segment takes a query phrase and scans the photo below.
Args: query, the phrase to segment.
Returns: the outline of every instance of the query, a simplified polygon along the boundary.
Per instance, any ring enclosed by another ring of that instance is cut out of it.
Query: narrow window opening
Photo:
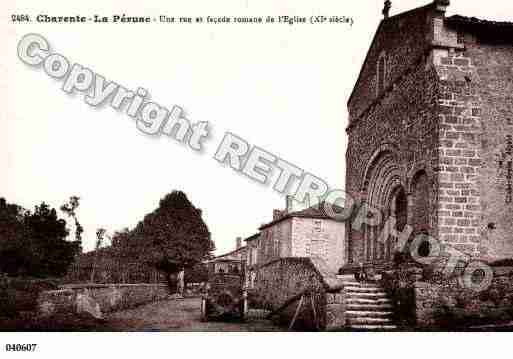
[[[383,54],[379,57],[377,67],[377,96],[379,97],[385,89],[386,85],[386,58],[385,54]]]

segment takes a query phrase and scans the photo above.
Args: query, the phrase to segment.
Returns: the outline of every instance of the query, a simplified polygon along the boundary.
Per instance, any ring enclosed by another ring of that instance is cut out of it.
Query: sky
[[[76,2],[8,0],[3,7],[2,36],[6,36],[2,50],[0,90],[4,93],[0,122],[0,196],[29,209],[44,201],[58,209],[72,194],[82,198],[77,217],[85,228],[84,248],[89,251],[94,245],[96,228],[103,227],[112,233],[125,227],[133,228],[145,215],[157,207],[160,198],[174,189],[184,191],[196,207],[201,208],[219,254],[234,249],[236,237],[247,237],[255,233],[260,225],[271,220],[273,208],[283,209],[286,200],[269,186],[261,185],[212,159],[218,145],[227,131],[325,180],[333,188],[344,188],[347,113],[346,104],[375,31],[382,17],[383,0],[346,1],[334,0],[194,0],[184,1],[166,0],[137,2],[94,0]],[[83,94],[68,95],[61,90],[62,82],[52,78],[39,68],[33,68],[21,62],[16,51],[19,40],[27,33],[41,33],[49,42],[52,50],[132,90],[142,87],[150,92],[151,100],[169,108],[175,105],[182,107],[191,122],[209,121],[211,134],[201,154],[169,138],[143,135],[132,118],[107,106],[94,108],[84,103]],[[11,23],[11,14],[58,15],[110,16],[123,13],[129,16],[307,16],[316,15],[353,17],[354,24],[293,25],[283,24],[260,25],[160,24],[73,24]],[[513,3],[509,0],[470,1],[452,0],[447,13],[508,21],[513,20]],[[429,0],[393,0],[391,15],[425,5]]]

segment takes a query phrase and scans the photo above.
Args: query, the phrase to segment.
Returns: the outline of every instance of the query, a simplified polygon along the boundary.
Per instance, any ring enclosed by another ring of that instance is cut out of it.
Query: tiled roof
[[[260,233],[257,233],[245,239],[243,240],[247,242],[248,242],[253,240],[259,237],[260,235]]]
[[[242,253],[248,250],[246,246],[243,246],[239,248],[215,257],[212,261],[223,260],[239,260],[237,259],[236,258],[236,254],[238,254],[238,252]]]
[[[325,210],[325,202],[320,203],[322,204],[312,206],[304,210],[287,213],[269,223],[262,225],[259,229],[261,230],[267,228],[276,224],[286,219],[295,217],[310,218],[329,219],[333,219]],[[328,206],[331,206],[332,210],[336,213],[340,213],[344,210],[342,207],[327,203]]]
[[[513,29],[513,22],[504,22],[487,20],[481,19],[474,17],[467,17],[459,15],[455,15],[450,17],[449,16],[446,20],[449,24],[458,25],[471,26],[475,26],[491,28],[502,28]]]

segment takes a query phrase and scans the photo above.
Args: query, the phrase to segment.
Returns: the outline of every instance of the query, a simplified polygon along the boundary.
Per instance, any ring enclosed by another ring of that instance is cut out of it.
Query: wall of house
[[[214,273],[242,273],[243,271],[243,263],[240,261],[232,260],[234,261],[221,261],[213,262],[211,266],[211,271]]]
[[[295,257],[311,257],[316,256],[322,258],[333,273],[336,273],[344,263],[344,249],[345,227],[344,223],[326,219],[304,218],[296,217],[292,219],[292,236],[290,256]]]
[[[255,283],[256,279],[256,269],[258,265],[259,261],[258,255],[260,243],[260,234],[258,237],[254,238],[247,242],[247,256],[246,261],[245,284],[246,288],[254,288]]]
[[[260,239],[256,238],[247,243],[247,253],[246,264],[248,268],[252,267],[258,263],[258,254],[259,240]]]
[[[282,257],[288,257],[292,255],[291,250],[291,233],[292,219],[288,218],[266,228],[262,229],[259,240],[258,253],[257,251],[258,263],[260,265]]]

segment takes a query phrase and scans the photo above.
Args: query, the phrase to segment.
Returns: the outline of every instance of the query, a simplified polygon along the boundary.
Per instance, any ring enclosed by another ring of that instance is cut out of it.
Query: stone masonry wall
[[[513,158],[513,48],[511,40],[501,43],[495,43],[484,39],[478,40],[473,36],[465,36],[465,53],[471,60],[479,79],[479,94],[481,98],[481,116],[482,134],[479,142],[481,146],[481,166],[478,179],[481,190],[481,208],[482,212],[481,225],[483,232],[483,241],[482,246],[488,249],[483,254],[492,259],[513,258],[513,170],[512,166]]]
[[[426,58],[420,57],[415,65],[397,81],[391,89],[373,106],[369,110],[368,114],[353,125],[348,127],[349,143],[346,155],[346,189],[353,198],[358,200],[364,184],[365,171],[374,157],[384,145],[391,149],[400,171],[400,183],[406,191],[411,190],[411,183],[417,172],[423,170],[428,174],[427,182],[430,186],[429,199],[422,199],[431,206],[428,210],[430,222],[427,227],[437,228],[437,219],[435,215],[437,179],[435,174],[438,161],[438,153],[437,149],[438,135],[437,103],[439,90],[437,82],[438,76],[433,66],[430,66]],[[363,241],[359,239],[360,233],[350,229],[347,234],[348,238],[348,259],[354,263],[362,261]]]
[[[509,39],[496,32],[492,36],[481,28],[455,28],[447,25],[438,31],[448,49],[436,50],[434,61],[441,82],[440,102],[440,167],[439,180],[440,184],[438,216],[440,221],[439,238],[459,250],[469,255],[490,261],[513,257],[513,200],[512,196],[513,178],[513,47]]]
[[[91,302],[99,305],[100,313],[106,313],[129,308],[163,299],[168,296],[168,287],[164,284],[124,284],[102,285],[87,284],[89,285],[68,285],[59,290],[45,291],[41,292],[38,299],[38,303],[39,311],[46,316],[56,312],[64,312],[73,313],[77,311],[77,300],[79,295],[84,295],[91,299]]]
[[[497,273],[497,268],[492,284],[487,290],[480,292],[464,289],[459,285],[457,279],[448,280],[443,283],[416,282],[414,286],[416,325],[421,328],[446,329],[456,329],[466,327],[470,325],[484,325],[494,323],[504,323],[513,320],[513,273],[510,268],[502,273]]]
[[[385,77],[387,85],[391,85],[407,71],[410,67],[416,63],[418,59],[425,51],[427,44],[426,32],[428,34],[429,18],[429,11],[426,7],[402,14],[397,18],[382,21],[377,31],[373,46],[369,49],[366,60],[361,71],[360,77],[349,102],[349,109],[351,121],[358,119],[369,107],[376,99],[376,65],[380,56],[385,50],[386,56],[386,72]]]
[[[339,293],[341,287],[341,283],[334,273],[330,271],[322,260],[317,258],[281,258],[259,268],[257,274],[257,278],[254,291],[259,297],[258,301],[269,310],[277,310],[289,299],[307,290],[314,294],[315,309],[321,330],[344,326],[344,305],[343,294]],[[312,311],[310,301],[302,307],[299,320],[304,328],[313,329],[317,326],[313,321]],[[295,301],[280,313],[280,321],[288,324],[294,315],[299,301]]]
[[[409,211],[421,208],[412,190],[411,181],[415,167],[427,169],[423,187],[430,186],[429,199],[420,201],[429,207],[422,216],[429,233],[447,245],[474,258],[490,261],[513,257],[513,140],[513,49],[510,38],[496,30],[477,25],[458,27],[445,18],[443,13],[427,8],[421,8],[396,18],[390,18],[384,23],[400,23],[411,17],[425,20],[427,27],[419,25],[426,39],[424,55],[417,46],[412,49],[411,54],[417,54],[417,61],[409,62],[413,57],[405,57],[404,64],[395,64],[393,59],[419,34],[413,28],[402,35],[400,41],[393,36],[386,42],[387,28],[382,24],[369,55],[385,52],[392,56],[387,61],[388,71],[403,70],[402,77],[387,79],[388,89],[372,103],[368,101],[375,89],[371,79],[376,77],[377,58],[367,60],[363,70],[369,77],[361,77],[349,105],[350,123],[348,128],[349,146],[346,155],[346,188],[355,200],[365,200],[365,173],[379,148],[385,146],[393,149],[398,166],[403,169],[401,185],[409,192]],[[348,257],[351,262],[360,261],[363,250],[359,232],[348,231]],[[415,220],[409,212],[408,223],[415,224]]]
[[[440,161],[438,176],[439,189],[438,194],[438,209],[437,213],[439,223],[437,239],[462,252],[474,257],[479,257],[487,248],[481,244],[481,224],[480,217],[481,213],[480,198],[481,190],[478,176],[481,163],[480,135],[482,130],[480,97],[478,92],[479,86],[471,60],[463,55],[450,52],[447,57],[441,57],[437,69],[440,79],[439,112],[439,142],[438,149]]]

